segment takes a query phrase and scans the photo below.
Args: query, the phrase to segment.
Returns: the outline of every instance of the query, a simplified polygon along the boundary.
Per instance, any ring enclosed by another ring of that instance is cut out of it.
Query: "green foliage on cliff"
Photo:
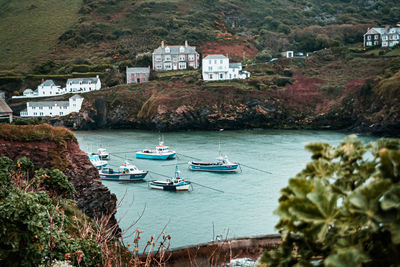
[[[33,164],[25,157],[20,159],[15,163],[10,159],[2,157],[0,161],[0,266],[38,266],[42,264],[49,267],[54,260],[69,259],[74,265],[85,266],[95,266],[101,264],[102,257],[101,250],[93,236],[82,237],[81,231],[85,228],[84,223],[87,219],[75,206],[73,201],[61,198],[72,195],[74,188],[65,175],[57,169],[45,170],[39,170],[32,179]],[[72,214],[65,210],[74,210]]]
[[[285,266],[298,264],[302,266],[359,266],[363,265],[374,266],[398,266],[400,262],[398,257],[400,250],[400,140],[382,139],[376,142],[365,145],[354,136],[350,136],[342,143],[336,147],[321,143],[312,143],[306,146],[307,151],[312,152],[312,161],[295,177],[289,180],[289,185],[282,189],[276,214],[280,216],[280,220],[276,228],[281,231],[283,242],[278,251],[270,253],[264,253],[262,260],[272,266]]]

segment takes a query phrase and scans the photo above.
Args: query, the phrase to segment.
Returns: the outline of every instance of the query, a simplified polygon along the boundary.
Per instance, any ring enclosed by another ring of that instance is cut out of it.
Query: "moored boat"
[[[99,155],[95,153],[90,153],[92,154],[88,154],[89,158],[91,162],[97,169],[101,169],[106,167],[107,166],[107,162],[100,159]]]
[[[120,170],[116,171],[110,168],[105,168],[99,171],[100,178],[103,180],[107,180],[126,181],[140,181],[144,180],[144,179],[148,173],[148,171],[139,170],[135,165],[131,164],[127,161],[125,163],[121,165]]]
[[[109,158],[109,154],[106,150],[105,148],[98,148],[97,154],[98,154],[101,160],[108,160]]]
[[[239,164],[230,162],[227,156],[225,154],[224,158],[221,154],[217,157],[217,162],[201,162],[189,161],[188,164],[189,169],[193,171],[198,171],[217,172],[236,172],[238,169]]]
[[[154,189],[172,191],[189,191],[191,187],[191,182],[184,179],[180,177],[180,171],[179,171],[177,166],[176,165],[175,174],[173,178],[169,178],[166,180],[158,180],[150,181],[149,184],[150,188]]]
[[[160,141],[155,150],[145,149],[141,151],[136,152],[136,158],[145,159],[164,160],[170,159],[174,159],[177,152],[169,150],[168,146],[165,146],[163,141]]]

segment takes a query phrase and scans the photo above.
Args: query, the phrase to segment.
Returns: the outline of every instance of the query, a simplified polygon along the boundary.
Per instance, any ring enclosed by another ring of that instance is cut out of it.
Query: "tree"
[[[289,181],[289,185],[281,190],[282,195],[279,200],[279,206],[275,213],[280,216],[280,220],[276,228],[280,230],[283,241],[278,251],[263,254],[262,261],[272,266],[294,265],[357,266],[363,265],[376,266],[399,266],[400,258],[396,256],[400,254],[400,140],[382,139],[376,142],[365,145],[354,136],[349,136],[337,147],[321,143],[312,143],[306,146],[307,151],[312,152],[312,162],[308,163],[306,168]]]

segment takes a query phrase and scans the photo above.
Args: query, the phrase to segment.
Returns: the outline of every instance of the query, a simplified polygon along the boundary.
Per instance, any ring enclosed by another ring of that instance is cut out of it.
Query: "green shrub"
[[[281,217],[276,227],[281,232],[283,241],[278,251],[263,254],[262,262],[266,262],[271,266],[290,266],[294,265],[313,266],[399,266],[400,258],[395,255],[400,255],[400,140],[382,139],[366,146],[354,136],[349,136],[343,142],[336,147],[322,143],[310,143],[305,148],[312,153],[312,161],[306,165],[305,169],[289,180],[289,185],[281,190],[278,209],[274,212]]]
[[[73,185],[69,182],[68,178],[64,173],[57,169],[47,169],[45,170],[41,169],[36,173],[35,178],[39,184],[43,185],[46,190],[50,193],[50,195],[66,197],[71,197],[75,191]]]

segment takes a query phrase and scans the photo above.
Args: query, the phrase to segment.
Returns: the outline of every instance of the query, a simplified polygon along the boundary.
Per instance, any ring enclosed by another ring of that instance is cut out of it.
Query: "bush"
[[[271,266],[283,265],[320,266],[399,266],[400,258],[392,255],[400,255],[400,140],[382,139],[366,146],[354,136],[349,136],[337,147],[321,143],[310,143],[305,148],[312,153],[312,161],[308,163],[305,169],[289,180],[289,185],[281,190],[278,209],[274,212],[280,216],[280,220],[276,228],[280,230],[283,241],[279,249],[275,252],[263,254],[262,262],[266,262]]]
[[[57,169],[50,169],[52,170],[46,169],[47,170],[40,169],[35,176],[35,178],[39,184],[41,184],[48,191],[50,195],[55,196],[70,197],[74,194],[74,189],[73,185],[69,182],[68,178],[64,173]]]

